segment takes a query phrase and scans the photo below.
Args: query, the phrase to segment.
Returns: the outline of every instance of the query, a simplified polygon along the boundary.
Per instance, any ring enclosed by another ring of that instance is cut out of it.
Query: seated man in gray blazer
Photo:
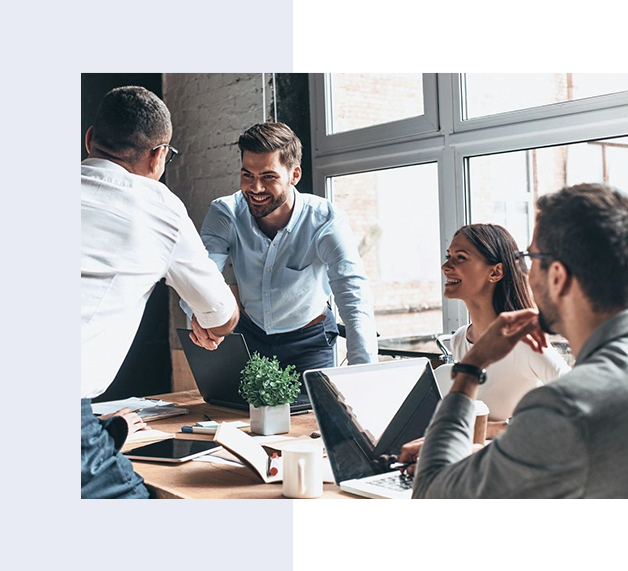
[[[528,252],[516,253],[522,265],[529,273],[529,280],[538,308],[501,314],[452,372],[454,383],[449,395],[443,399],[422,442],[417,441],[404,445],[399,461],[415,461],[420,451],[413,489],[413,498],[478,497],[503,498],[553,498],[557,497],[628,498],[628,196],[605,185],[582,184],[539,198],[535,232]],[[486,367],[505,356],[519,342],[526,342],[540,352],[547,343],[543,332],[558,332],[566,337],[577,360],[573,370],[556,381],[528,393],[518,405],[505,433],[473,455],[474,402]]]

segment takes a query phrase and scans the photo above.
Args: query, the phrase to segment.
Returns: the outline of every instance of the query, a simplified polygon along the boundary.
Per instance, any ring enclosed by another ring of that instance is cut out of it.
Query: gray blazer
[[[418,472],[414,479],[413,498],[628,498],[628,310],[624,310],[598,327],[584,345],[573,370],[550,384],[529,392],[517,406],[507,431],[479,452],[471,455],[471,446],[475,411],[473,401],[461,393],[451,393],[443,399],[432,420],[419,458]]]

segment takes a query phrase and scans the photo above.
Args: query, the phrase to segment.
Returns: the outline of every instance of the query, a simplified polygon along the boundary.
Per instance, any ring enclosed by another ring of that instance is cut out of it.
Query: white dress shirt
[[[210,260],[203,244],[182,202],[162,183],[129,172],[121,166],[108,160],[89,158],[81,163],[81,398],[93,398],[103,393],[114,379],[135,336],[148,299],[156,283],[164,278],[192,308],[201,326],[207,328],[224,325],[234,313],[236,302],[214,262]]]
[[[505,357],[487,367],[487,381],[481,385],[477,399],[485,402],[489,409],[489,421],[502,421],[512,416],[516,406],[526,393],[534,389],[557,379],[571,370],[565,361],[551,345],[544,349],[542,353],[538,353],[525,343],[521,342]],[[455,333],[451,342],[453,356],[456,361],[461,361],[473,345],[467,338],[468,325],[459,328]]]

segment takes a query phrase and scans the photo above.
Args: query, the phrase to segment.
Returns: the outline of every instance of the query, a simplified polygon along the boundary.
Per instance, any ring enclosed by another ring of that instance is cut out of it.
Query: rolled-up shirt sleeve
[[[209,256],[216,264],[221,272],[224,270],[230,252],[229,243],[229,238],[232,228],[226,207],[218,202],[212,202],[201,228],[200,236]]]
[[[347,335],[347,360],[350,365],[377,362],[377,342],[371,289],[368,281],[363,263],[359,255],[355,240],[345,216],[341,214],[321,230],[318,241],[318,252],[320,257],[326,264],[329,283],[341,317],[346,327]]]
[[[577,410],[569,409],[547,386],[531,391],[518,405],[507,431],[477,453],[471,454],[475,409],[473,401],[462,393],[451,393],[441,402],[428,429],[420,455],[413,488],[413,498],[530,498],[575,497],[580,496],[585,486],[587,454]]]
[[[232,317],[236,307],[236,300],[214,261],[210,259],[198,233],[187,214],[181,219],[179,236],[173,250],[166,276],[166,283],[175,289],[181,298],[190,307],[202,328],[210,328],[222,326]]]

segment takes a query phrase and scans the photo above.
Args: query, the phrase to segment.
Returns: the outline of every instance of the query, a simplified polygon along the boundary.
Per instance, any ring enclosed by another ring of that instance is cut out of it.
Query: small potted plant
[[[300,391],[300,384],[299,375],[293,365],[289,365],[283,370],[275,356],[271,359],[261,356],[255,352],[242,372],[239,393],[250,406],[251,431],[258,434],[267,435],[285,433],[290,431],[290,403],[294,402]]]

